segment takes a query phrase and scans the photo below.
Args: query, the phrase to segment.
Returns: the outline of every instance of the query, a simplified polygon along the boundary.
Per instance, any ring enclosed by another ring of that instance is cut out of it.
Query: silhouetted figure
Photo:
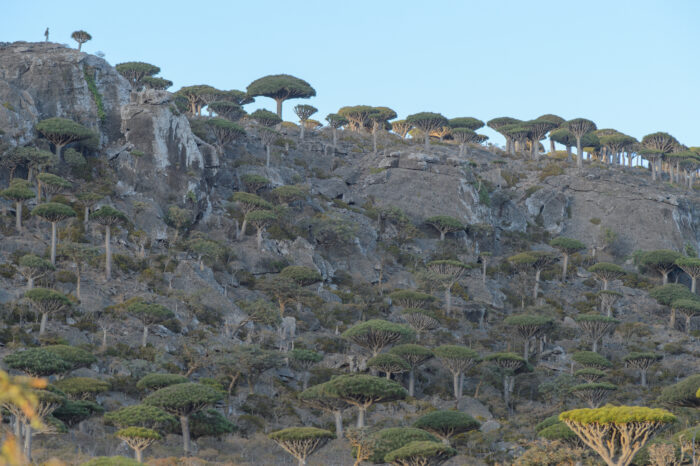
[[[48,42],[49,38],[49,28],[47,27],[44,34],[45,36],[45,41]]]

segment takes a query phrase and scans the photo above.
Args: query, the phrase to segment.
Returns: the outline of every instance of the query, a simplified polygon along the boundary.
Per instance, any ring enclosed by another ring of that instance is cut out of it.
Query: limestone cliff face
[[[173,113],[171,102],[171,92],[147,90],[134,95],[133,101],[122,107],[121,112],[122,123],[121,130],[127,142],[131,144],[138,150],[151,156],[153,167],[161,172],[172,166],[178,166],[187,167],[195,170],[214,167],[218,166],[218,159],[214,152],[206,151],[206,159],[200,150],[194,136],[191,131],[187,118],[183,115]]]
[[[175,197],[183,201],[190,191],[194,193],[198,200],[202,200],[202,209],[206,204],[206,179],[215,173],[219,163],[216,152],[212,147],[195,137],[185,116],[174,112],[171,100],[172,94],[164,91],[147,90],[139,93],[132,93],[132,100],[121,108],[121,128],[124,144],[116,149],[110,157],[119,168],[122,193],[142,193],[154,199],[159,200]]]
[[[116,167],[119,175],[118,191],[126,195],[138,193],[160,204],[174,195],[183,199],[191,191],[197,196],[198,204],[206,208],[205,179],[219,165],[216,153],[210,146],[195,137],[185,116],[172,111],[171,93],[163,91],[132,92],[129,82],[118,73],[115,68],[101,58],[54,43],[15,42],[10,44],[0,44],[0,126],[8,142],[17,145],[28,144],[38,136],[34,128],[38,121],[52,117],[70,118],[100,134],[100,149],[95,155],[107,157]]]
[[[564,235],[578,239],[598,250],[607,250],[622,258],[637,249],[647,250],[665,248],[681,251],[688,242],[700,250],[700,200],[694,192],[654,182],[640,169],[591,168],[584,174],[572,171],[538,180],[540,171],[519,160],[508,160],[508,170],[521,174],[520,181],[509,186],[500,175],[501,159],[488,151],[472,150],[467,160],[458,161],[445,148],[433,147],[430,155],[408,151],[395,152],[385,155],[346,156],[345,164],[334,172],[339,178],[313,181],[317,190],[325,195],[361,204],[370,198],[380,206],[398,206],[419,221],[436,214],[451,215],[469,224],[481,223],[493,225],[497,240],[504,232],[527,232],[529,225],[544,228],[551,236]],[[489,181],[489,199],[479,197],[479,183]]]
[[[34,139],[33,127],[37,121],[52,117],[70,118],[100,133],[104,145],[120,139],[121,107],[129,102],[130,85],[114,68],[101,58],[53,43],[39,43],[17,42],[0,45],[0,127],[19,144],[24,144]],[[89,81],[94,81],[99,97],[90,90]],[[101,99],[101,112],[97,105]]]

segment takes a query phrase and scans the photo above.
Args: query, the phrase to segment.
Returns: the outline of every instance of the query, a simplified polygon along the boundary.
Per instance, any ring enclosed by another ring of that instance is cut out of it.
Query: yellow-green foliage
[[[547,178],[553,176],[558,176],[563,174],[564,170],[560,164],[556,163],[548,163],[545,168],[544,167],[539,176],[539,181],[543,181]]]
[[[268,437],[273,440],[285,442],[287,441],[306,440],[318,438],[324,438],[328,439],[335,438],[335,435],[331,432],[327,430],[311,427],[292,427],[271,433]]]
[[[594,409],[577,409],[564,412],[560,414],[559,419],[563,421],[567,420],[582,424],[623,424],[635,422],[655,422],[670,423],[675,421],[675,416],[669,412],[663,409],[658,409],[636,406],[617,406],[607,405],[603,407]]]

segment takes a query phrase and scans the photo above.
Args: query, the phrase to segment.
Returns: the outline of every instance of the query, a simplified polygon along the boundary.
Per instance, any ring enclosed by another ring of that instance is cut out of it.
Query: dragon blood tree
[[[330,396],[338,398],[358,408],[357,427],[364,427],[365,414],[368,408],[377,403],[390,402],[403,399],[407,396],[407,391],[400,385],[396,382],[373,376],[361,374],[355,375],[344,375],[336,377],[325,384],[324,392]]]
[[[379,319],[373,319],[354,326],[345,331],[342,336],[358,345],[366,348],[371,351],[373,356],[377,356],[381,352],[384,347],[394,344],[403,340],[410,340],[415,334],[413,330],[406,326]]]
[[[404,344],[402,345],[397,345],[390,349],[389,353],[400,357],[407,362],[410,368],[409,373],[409,396],[413,397],[415,390],[415,368],[434,357],[434,353],[429,349],[419,345],[413,344]]]
[[[333,433],[329,431],[312,427],[291,427],[271,433],[268,437],[276,442],[282,448],[296,458],[299,466],[307,465],[306,458],[319,448],[323,446],[327,441],[335,437]]]
[[[563,412],[559,417],[570,429],[580,437],[583,442],[597,453],[605,462],[609,466],[628,466],[637,452],[658,432],[675,421],[675,416],[666,410],[632,406],[612,406],[608,405],[601,408],[591,409],[579,409]]]
[[[662,355],[650,352],[631,352],[623,358],[626,366],[640,370],[640,382],[641,386],[646,387],[647,385],[647,372],[650,367],[657,362],[662,359]]]
[[[608,289],[609,282],[625,276],[625,271],[621,267],[615,264],[604,262],[598,262],[587,270],[597,276],[597,278],[603,282],[603,291]]]
[[[416,337],[417,341],[420,341],[421,334],[439,327],[440,322],[434,312],[416,308],[409,308],[401,310],[401,316],[406,322],[416,333]]]
[[[524,341],[524,354],[523,356],[526,361],[529,359],[530,349],[530,341],[534,338],[544,335],[547,331],[553,327],[554,322],[552,318],[543,315],[522,314],[518,315],[512,315],[507,317],[504,322],[507,326],[513,329]]]

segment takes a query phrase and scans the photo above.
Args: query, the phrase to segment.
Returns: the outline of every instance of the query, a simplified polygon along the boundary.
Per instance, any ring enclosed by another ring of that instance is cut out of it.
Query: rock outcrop
[[[129,103],[130,84],[109,64],[103,59],[56,43],[38,43],[16,42],[9,44],[0,44],[0,127],[19,145],[27,143],[35,138],[34,125],[40,120],[52,117],[70,118],[100,133],[103,144],[109,144],[121,138],[121,106]],[[91,90],[91,81],[96,86]]]

